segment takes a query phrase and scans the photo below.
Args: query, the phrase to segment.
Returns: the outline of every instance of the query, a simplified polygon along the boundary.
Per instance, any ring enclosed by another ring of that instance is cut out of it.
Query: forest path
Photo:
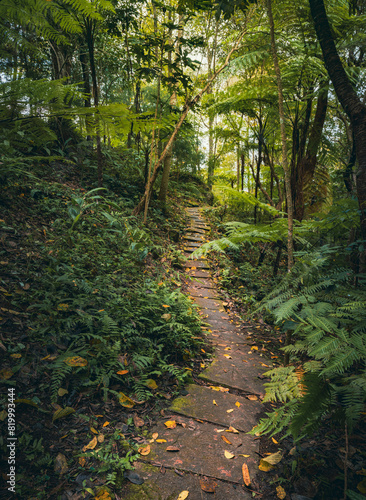
[[[205,241],[208,229],[199,207],[189,207],[187,211],[192,221],[184,237],[187,260],[185,264],[190,297],[199,308],[204,321],[203,333],[215,348],[214,360],[200,375],[201,384],[190,384],[186,388],[187,395],[176,398],[172,403],[169,412],[151,431],[158,434],[158,440],[150,444],[151,452],[140,462],[136,462],[136,472],[145,480],[143,485],[129,485],[122,493],[123,500],[180,500],[179,494],[184,491],[190,493],[185,498],[192,500],[214,499],[219,500],[239,500],[252,498],[251,492],[243,485],[243,463],[248,466],[253,488],[255,491],[259,457],[259,439],[245,434],[257,423],[261,408],[258,396],[264,392],[261,374],[269,368],[246,340],[246,330],[250,325],[228,314],[225,309],[205,259],[191,259],[190,254]]]

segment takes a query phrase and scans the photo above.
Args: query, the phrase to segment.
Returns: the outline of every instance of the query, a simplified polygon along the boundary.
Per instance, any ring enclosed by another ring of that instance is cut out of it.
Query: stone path
[[[259,439],[246,434],[257,422],[261,407],[258,396],[264,393],[262,373],[268,369],[268,363],[246,342],[246,335],[239,320],[235,323],[226,312],[210,274],[209,266],[204,259],[190,259],[192,252],[205,241],[208,229],[198,207],[187,208],[192,222],[184,238],[187,261],[185,265],[188,278],[188,291],[193,301],[198,305],[205,324],[204,333],[215,348],[214,360],[201,374],[202,385],[191,384],[186,387],[187,395],[176,398],[165,417],[151,432],[159,434],[157,440],[150,444],[151,452],[141,461],[136,463],[136,472],[145,480],[143,485],[126,485],[121,497],[125,500],[177,500],[181,491],[188,491],[187,500],[215,499],[220,500],[244,500],[252,498],[252,494],[244,485],[242,471],[243,463],[248,466],[251,478],[255,485],[259,459]],[[234,457],[228,458],[227,451]],[[211,488],[211,492],[203,491]]]

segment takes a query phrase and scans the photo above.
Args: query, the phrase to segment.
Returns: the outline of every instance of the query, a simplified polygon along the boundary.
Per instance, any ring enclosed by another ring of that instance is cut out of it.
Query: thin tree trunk
[[[229,63],[231,56],[238,48],[242,39],[248,29],[245,28],[236,41],[233,47],[228,54],[223,64],[213,75],[203,88],[191,101],[187,102],[170,138],[167,143],[159,159],[156,163],[152,175],[147,184],[144,194],[132,213],[135,215],[140,214],[142,209],[145,205],[145,200],[150,197],[150,194],[157,177],[163,161],[168,151],[183,123],[191,108],[198,103],[202,96],[208,89],[217,76],[224,70]]]

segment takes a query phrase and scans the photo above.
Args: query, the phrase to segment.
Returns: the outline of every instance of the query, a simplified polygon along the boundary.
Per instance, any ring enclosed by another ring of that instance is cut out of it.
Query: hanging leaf
[[[235,455],[230,452],[226,450],[225,449],[224,454],[227,459],[231,459],[235,457]]]
[[[127,408],[131,408],[135,405],[134,401],[123,393],[121,392],[119,392],[119,401],[122,406]]]
[[[280,500],[284,500],[286,497],[286,492],[282,486],[277,486],[276,488],[277,496]]]
[[[147,456],[150,452],[151,450],[150,445],[146,445],[148,446],[140,447],[138,450],[139,453],[143,456]]]
[[[175,420],[170,420],[172,421],[168,421],[163,424],[167,427],[167,428],[172,429],[176,428],[177,425]]]
[[[75,411],[73,408],[69,407],[64,407],[66,408],[61,408],[55,411],[55,412],[53,415],[52,422],[54,422],[59,419],[63,418],[75,412]]]
[[[69,357],[64,359],[63,361],[69,366],[78,367],[83,367],[87,365],[88,363],[89,362],[85,359],[79,356],[72,356],[74,357]]]
[[[96,435],[88,444],[84,446],[82,450],[84,452],[89,449],[93,449],[97,446],[98,442]]]
[[[244,463],[242,466],[242,472],[244,483],[247,487],[249,487],[251,483],[251,480],[249,472],[248,465]]]

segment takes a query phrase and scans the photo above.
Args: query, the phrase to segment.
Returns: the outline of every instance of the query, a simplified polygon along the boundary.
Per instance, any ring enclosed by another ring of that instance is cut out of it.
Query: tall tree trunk
[[[318,98],[316,111],[309,138],[306,153],[300,160],[296,167],[297,171],[297,178],[293,193],[294,197],[294,218],[300,221],[303,219],[305,212],[305,205],[306,197],[304,191],[313,178],[315,171],[317,158],[317,154],[321,140],[322,133],[326,115],[328,99],[328,81],[325,86],[321,88]]]
[[[91,93],[90,78],[88,62],[87,57],[87,53],[85,52],[86,48],[81,47],[79,54],[79,58],[81,66],[82,73],[83,79],[83,90],[85,95],[84,100],[84,105],[87,109],[91,107]],[[87,140],[90,141],[91,139],[91,134],[90,129],[91,127],[90,122],[90,118],[87,114],[85,118],[85,123],[87,135]]]
[[[267,0],[267,8],[270,26],[271,48],[277,82],[279,106],[280,126],[281,131],[282,153],[282,159],[285,178],[288,222],[288,242],[287,246],[288,252],[288,272],[291,272],[294,263],[293,250],[294,252],[293,241],[293,207],[291,189],[291,183],[287,150],[287,141],[285,123],[284,103],[282,81],[280,69],[278,61],[276,41],[275,39],[274,24],[272,11],[271,0]]]
[[[317,35],[323,54],[324,62],[338,98],[350,121],[353,130],[356,155],[358,162],[358,168],[356,176],[356,188],[360,212],[361,234],[362,239],[366,242],[366,106],[357,95],[344,69],[336,48],[327,16],[323,0],[309,0],[312,15]],[[366,244],[361,252],[360,259],[360,272],[366,272]]]
[[[95,21],[89,18],[85,20],[86,28],[86,34],[89,56],[90,68],[93,90],[93,94],[95,113],[96,138],[97,160],[98,187],[102,187],[103,183],[103,161],[101,149],[100,128],[100,122],[98,106],[99,106],[99,94],[98,90],[96,69],[95,62],[95,52],[94,39]]]
[[[191,108],[199,102],[202,96],[208,89],[216,78],[227,66],[233,53],[237,50],[247,30],[246,27],[239,36],[231,50],[229,52],[223,64],[212,76],[201,91],[197,93],[195,97],[191,101],[187,102],[180,117],[175,126],[174,130],[165,147],[159,159],[156,163],[152,175],[147,184],[144,194],[132,213],[135,215],[140,214],[142,209],[145,205],[145,200],[150,197],[151,191],[158,175],[163,161],[168,151],[183,123]]]

